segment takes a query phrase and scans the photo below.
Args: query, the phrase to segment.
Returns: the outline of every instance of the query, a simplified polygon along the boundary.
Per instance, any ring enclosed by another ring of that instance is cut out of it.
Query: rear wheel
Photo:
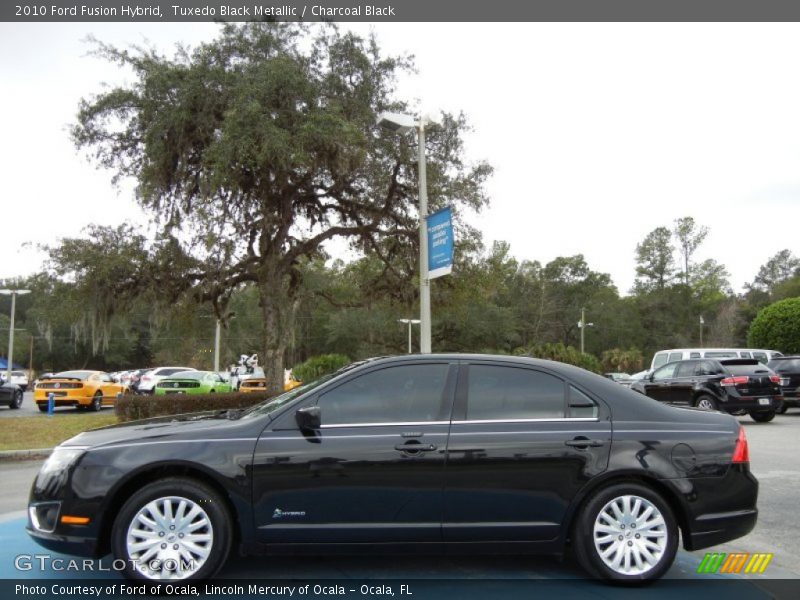
[[[102,404],[102,391],[97,391],[94,395],[91,403],[89,406],[90,410],[97,412],[101,410]]]
[[[717,405],[716,401],[711,395],[704,394],[697,397],[695,401],[695,407],[705,410],[717,410]]]
[[[186,478],[169,478],[149,484],[133,495],[123,506],[114,523],[112,531],[112,547],[115,558],[123,561],[126,566],[123,574],[130,578],[149,580],[177,579],[192,580],[211,578],[223,565],[230,551],[232,526],[230,515],[223,501],[215,491],[199,481]]]
[[[773,420],[776,415],[776,411],[765,411],[758,412],[754,411],[749,414],[753,420],[757,422],[768,422]]]
[[[788,407],[784,402],[781,407],[777,412],[779,414],[783,414],[787,412],[788,408]]]
[[[578,562],[592,575],[621,582],[641,583],[656,580],[670,568],[677,552],[678,536],[677,524],[668,505],[656,492],[640,484],[629,483],[613,485],[601,490],[591,497],[578,516],[573,531],[573,542]]]

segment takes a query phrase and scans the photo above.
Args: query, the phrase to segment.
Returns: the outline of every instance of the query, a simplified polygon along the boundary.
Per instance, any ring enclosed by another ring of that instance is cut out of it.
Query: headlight
[[[86,452],[86,447],[62,447],[60,446],[55,448],[43,465],[40,471],[40,475],[46,475],[53,474],[65,471],[72,465],[77,462],[80,457]]]

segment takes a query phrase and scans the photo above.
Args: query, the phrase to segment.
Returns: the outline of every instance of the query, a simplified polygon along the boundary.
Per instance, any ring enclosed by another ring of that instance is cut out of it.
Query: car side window
[[[653,365],[654,368],[657,368],[662,365],[668,362],[668,355],[665,353],[657,353],[654,358]]]
[[[318,402],[321,412],[323,425],[340,425],[344,424],[428,422],[449,418],[449,414],[443,416],[443,394],[449,368],[447,363],[401,365],[372,371],[349,381],[320,396]]]
[[[669,362],[678,361],[682,359],[683,357],[683,353],[679,352],[675,352],[677,353],[670,353],[669,358]]]
[[[699,376],[714,375],[717,370],[714,364],[708,361],[701,361],[695,364],[694,375]]]
[[[598,418],[598,408],[596,403],[585,394],[570,384],[569,388],[568,417],[575,418]]]
[[[668,363],[668,364],[657,370],[653,374],[652,380],[656,381],[668,379],[674,377],[676,369],[679,363]]]
[[[540,371],[522,368],[486,365],[471,365],[469,370],[467,420],[564,419],[565,401],[565,386],[561,379]]]
[[[694,375],[695,369],[697,363],[688,361],[679,363],[675,373],[675,377],[679,378],[690,377]]]
[[[699,352],[691,352],[690,354],[690,358],[694,359],[695,358],[701,358],[701,356]]]
[[[766,353],[760,352],[753,352],[753,358],[757,360],[763,364],[767,364],[768,360]]]

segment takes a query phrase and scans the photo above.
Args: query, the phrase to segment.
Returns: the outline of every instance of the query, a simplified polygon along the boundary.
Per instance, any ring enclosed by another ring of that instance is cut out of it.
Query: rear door
[[[582,486],[607,468],[611,439],[611,425],[607,409],[587,392],[556,375],[538,367],[471,361],[461,365],[450,437],[447,448],[447,465],[445,481],[443,534],[445,542],[475,541],[550,540],[559,536],[567,507]]]

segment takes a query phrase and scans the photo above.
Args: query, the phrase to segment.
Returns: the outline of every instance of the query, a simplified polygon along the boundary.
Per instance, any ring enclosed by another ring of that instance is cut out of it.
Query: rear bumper
[[[698,550],[733,540],[747,535],[755,527],[758,515],[757,502],[759,485],[757,480],[751,473],[747,464],[731,466],[723,477],[692,479],[694,501],[690,501],[688,518],[683,529],[683,543],[687,550]]]
[[[745,536],[753,530],[757,522],[758,510],[754,509],[704,515],[695,520],[695,525],[691,532],[684,539],[684,547],[688,550],[697,550],[716,545]]]
[[[727,412],[733,412],[742,410],[749,411],[760,411],[765,412],[778,410],[783,406],[784,400],[784,396],[768,396],[755,396],[735,397],[731,396],[719,403],[719,408]],[[762,404],[759,400],[766,397],[770,402],[767,404]]]

